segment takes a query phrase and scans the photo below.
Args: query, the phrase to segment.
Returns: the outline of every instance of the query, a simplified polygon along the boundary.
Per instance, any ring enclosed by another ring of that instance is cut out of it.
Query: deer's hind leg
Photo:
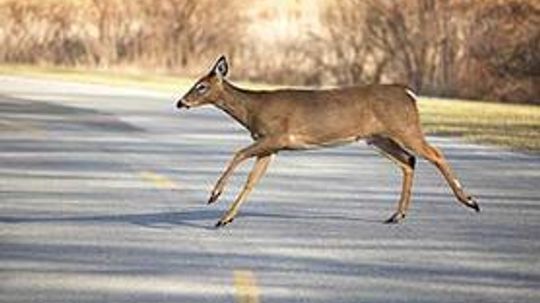
[[[427,143],[427,142],[419,129],[416,135],[400,136],[399,141],[407,148],[426,159],[436,166],[452,190],[455,196],[460,203],[479,212],[480,208],[475,199],[470,195],[465,192],[461,184],[449,165],[440,149]]]
[[[398,165],[402,170],[403,174],[402,191],[396,212],[384,222],[387,223],[396,223],[405,218],[408,209],[410,205],[415,164],[416,160],[414,156],[412,155],[397,143],[391,139],[379,136],[374,136],[368,140],[368,144],[372,145],[379,149],[381,153]]]

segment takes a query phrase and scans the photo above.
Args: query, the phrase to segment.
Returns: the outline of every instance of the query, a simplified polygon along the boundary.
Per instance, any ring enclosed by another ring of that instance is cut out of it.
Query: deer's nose
[[[183,99],[182,99],[178,100],[178,101],[176,105],[178,109],[181,109],[185,107],[187,110],[189,107],[190,106],[186,104]]]

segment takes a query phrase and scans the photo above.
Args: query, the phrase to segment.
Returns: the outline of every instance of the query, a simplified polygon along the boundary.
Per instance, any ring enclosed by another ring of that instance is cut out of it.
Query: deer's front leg
[[[237,152],[229,163],[224,171],[216,183],[209,199],[208,204],[215,202],[219,197],[223,191],[226,184],[237,166],[247,159],[251,157],[258,156],[267,156],[273,153],[278,147],[279,140],[274,139],[262,139],[249,146]]]
[[[217,227],[223,226],[233,221],[238,212],[241,205],[246,199],[249,194],[255,186],[265,173],[271,160],[274,155],[270,155],[266,156],[260,157],[257,158],[252,170],[248,176],[246,183],[244,187],[234,202],[229,209],[217,223],[216,226]]]

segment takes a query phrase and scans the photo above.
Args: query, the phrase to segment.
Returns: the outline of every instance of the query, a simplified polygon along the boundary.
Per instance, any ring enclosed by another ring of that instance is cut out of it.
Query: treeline
[[[320,6],[316,20],[320,26],[304,26],[292,37],[268,40],[264,31],[254,32],[252,25],[274,16],[254,12],[255,1],[248,8],[245,1],[233,0],[13,0],[0,0],[0,62],[92,67],[136,68],[156,72],[196,75],[220,53],[228,54],[234,67],[233,75],[237,78],[293,85],[346,85],[379,82],[400,82],[415,88],[423,94],[517,102],[540,102],[540,4],[533,0],[398,0],[355,0],[303,1],[308,5]]]

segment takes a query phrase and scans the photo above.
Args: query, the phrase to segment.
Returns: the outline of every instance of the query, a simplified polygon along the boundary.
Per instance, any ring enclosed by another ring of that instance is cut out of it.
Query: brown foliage
[[[307,15],[305,5],[320,5],[320,27],[303,26],[292,38],[272,40],[263,33],[249,34],[250,25],[260,22],[259,18],[274,18],[268,11],[249,17],[252,8],[239,0],[160,0],[0,0],[0,62],[99,67],[135,67],[154,71],[159,70],[192,75],[200,73],[200,66],[209,64],[218,54],[227,53],[234,66],[234,77],[286,84],[317,85],[345,85],[381,82],[401,82],[427,94],[500,100],[540,102],[540,5],[532,0],[354,0],[296,1],[303,4],[288,19]]]
[[[86,0],[72,1],[50,0],[4,0],[0,5],[0,40],[4,46],[0,50],[0,60],[6,62],[40,63],[44,62],[65,65],[108,66],[122,64],[131,64],[153,68],[178,69],[185,70],[192,61],[205,55],[212,56],[220,52],[233,53],[238,44],[233,39],[239,38],[236,32],[242,21],[236,10],[237,3],[233,1],[201,0],[197,1],[183,0],[165,0],[161,1],[141,0],[137,1],[123,0]],[[223,15],[222,10],[228,13]]]
[[[531,2],[514,0],[509,2],[490,4],[477,10],[470,28],[470,37],[468,47],[470,62],[470,72],[477,74],[482,81],[465,87],[467,93],[473,97],[484,97],[517,102],[532,101],[540,102],[538,98],[540,94],[540,9]]]
[[[326,44],[318,52],[335,54],[338,59],[323,66],[334,75],[333,79],[339,84],[382,82],[402,82],[426,94],[521,102],[540,102],[540,83],[537,76],[540,71],[540,28],[538,6],[531,0],[493,1],[449,0],[416,0],[384,1],[378,0],[356,1],[336,1],[328,9],[324,21],[327,32],[318,39]]]

